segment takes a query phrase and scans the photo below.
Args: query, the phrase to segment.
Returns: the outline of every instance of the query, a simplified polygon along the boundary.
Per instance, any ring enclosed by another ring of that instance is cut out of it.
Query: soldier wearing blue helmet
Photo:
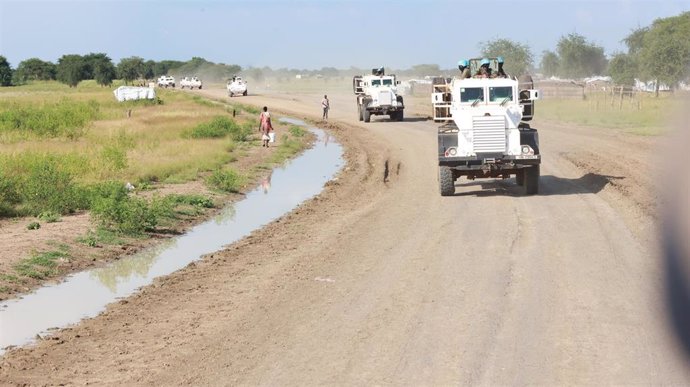
[[[475,75],[481,78],[486,78],[491,77],[491,73],[490,62],[488,58],[483,58],[480,63],[480,67]]]
[[[466,60],[461,60],[459,61],[458,62],[458,67],[461,72],[461,74],[460,78],[463,79],[467,78],[471,78],[471,73],[469,67],[469,62]]]
[[[497,57],[498,68],[496,76],[499,77],[506,78],[507,76],[504,70],[503,71],[504,58],[499,56],[500,57]]]

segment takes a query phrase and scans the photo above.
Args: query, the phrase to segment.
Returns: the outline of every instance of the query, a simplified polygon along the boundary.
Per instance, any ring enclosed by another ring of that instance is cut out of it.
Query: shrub
[[[15,213],[14,206],[20,202],[20,198],[17,189],[16,179],[10,177],[5,175],[1,169],[0,171],[0,216],[10,216]]]
[[[41,228],[40,223],[36,222],[32,222],[28,224],[27,227],[28,230],[36,230]]]
[[[147,231],[153,230],[158,223],[161,208],[155,208],[143,199],[129,196],[124,184],[117,182],[108,182],[92,187],[91,202],[91,210],[103,227],[113,229],[125,235],[140,235]]]
[[[189,134],[190,138],[219,138],[224,137],[238,130],[239,128],[237,124],[232,120],[226,117],[219,116],[208,122],[200,124],[193,128]]]
[[[33,105],[25,106],[17,104],[8,104],[0,113],[0,132],[15,131],[46,138],[65,137],[71,139],[82,137],[86,125],[99,117],[99,105],[96,101],[82,102],[64,100],[57,103],[38,106]]]
[[[82,208],[83,203],[79,199],[79,195],[70,173],[62,169],[54,157],[48,156],[34,160],[34,162],[27,165],[23,175],[19,178],[18,191],[23,211],[28,214],[37,215],[45,211],[50,211],[63,214]]]
[[[210,186],[216,189],[226,192],[238,192],[245,179],[234,170],[230,169],[217,169],[206,179],[206,183]]]

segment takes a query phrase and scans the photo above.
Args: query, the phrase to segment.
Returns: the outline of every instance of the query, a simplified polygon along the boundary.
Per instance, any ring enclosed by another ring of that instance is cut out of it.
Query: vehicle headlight
[[[526,145],[522,145],[521,148],[521,153],[525,155],[533,155],[534,153],[533,149],[530,146]]]

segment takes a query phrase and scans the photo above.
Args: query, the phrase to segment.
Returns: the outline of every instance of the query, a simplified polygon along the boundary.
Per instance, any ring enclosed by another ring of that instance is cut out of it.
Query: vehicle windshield
[[[381,80],[379,79],[374,79],[371,81],[371,85],[374,86],[380,86],[381,84]]]
[[[481,87],[477,87],[473,88],[461,88],[460,98],[462,102],[478,102],[476,101],[484,102],[484,89]]]
[[[392,83],[392,79],[383,79],[383,85],[386,86],[392,86],[393,82]]]
[[[509,86],[504,87],[489,87],[489,102],[500,102],[502,103],[506,101],[513,101],[513,88]]]

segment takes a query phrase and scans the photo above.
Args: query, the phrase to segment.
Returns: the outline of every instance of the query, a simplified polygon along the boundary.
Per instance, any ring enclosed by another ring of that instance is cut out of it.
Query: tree
[[[688,37],[690,33],[690,12],[686,12],[678,16],[655,20],[651,27],[642,36],[642,46],[639,52],[639,62],[643,77],[647,79],[655,79],[672,87],[690,76],[690,41]]]
[[[108,60],[103,60],[97,61],[93,63],[93,74],[94,78],[99,85],[104,86],[111,86],[112,82],[116,77],[116,69],[109,57]]]
[[[143,73],[144,67],[144,63],[143,59],[139,57],[133,56],[134,57],[125,58],[121,59],[117,66],[117,73],[119,77],[124,80],[126,84],[138,78]]]
[[[607,62],[603,48],[587,41],[583,36],[574,33],[566,36],[562,36],[557,45],[557,50],[559,58],[559,75],[574,78],[581,78],[601,74],[606,70]]]
[[[20,62],[14,74],[14,79],[19,83],[23,83],[29,81],[38,81],[52,80],[56,79],[56,65],[51,62],[45,61],[38,58],[31,58]]]
[[[12,68],[7,60],[4,56],[0,56],[0,86],[7,86],[11,85],[11,83],[13,72]]]
[[[70,86],[71,87],[76,87],[81,80],[87,79],[88,73],[88,65],[82,56],[74,54],[64,55],[58,60],[56,76],[57,80]]]
[[[149,61],[144,62],[142,76],[144,79],[149,80],[155,78],[155,68],[156,62],[152,60],[147,60]]]
[[[557,54],[549,50],[545,50],[542,55],[542,58],[540,66],[541,68],[541,72],[546,76],[553,76],[559,74],[559,58]]]
[[[480,43],[480,50],[483,57],[504,57],[506,68],[514,75],[519,75],[527,73],[533,67],[533,55],[528,45],[515,42],[508,39],[501,38]]]
[[[615,53],[609,62],[608,67],[608,72],[615,84],[620,85],[633,86],[635,83],[634,79],[637,73],[637,66],[634,58],[632,55],[624,53]]]

